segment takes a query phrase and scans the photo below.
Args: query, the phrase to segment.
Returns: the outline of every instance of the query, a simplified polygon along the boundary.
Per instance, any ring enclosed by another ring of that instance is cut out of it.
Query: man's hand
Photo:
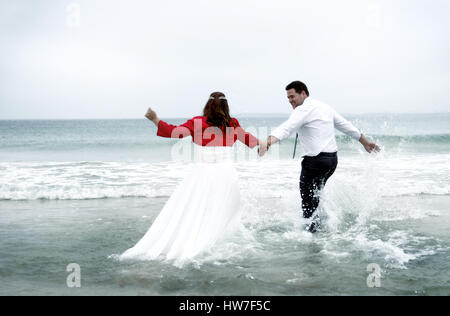
[[[372,151],[378,152],[381,150],[379,146],[375,143],[366,139],[364,135],[361,135],[360,142],[368,153],[372,153]]]
[[[146,118],[150,120],[156,125],[158,125],[159,121],[159,119],[155,111],[150,108],[149,108],[146,114],[145,115]]]
[[[372,151],[379,152],[381,150],[378,145],[373,142],[369,141],[368,142],[368,143],[364,145],[363,145],[365,149],[368,153],[371,153]]]

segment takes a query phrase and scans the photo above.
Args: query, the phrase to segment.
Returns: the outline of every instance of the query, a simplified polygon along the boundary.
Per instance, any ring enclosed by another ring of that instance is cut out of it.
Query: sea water
[[[449,295],[450,289],[450,114],[373,114],[345,115],[349,120],[383,148],[377,155],[366,153],[360,144],[338,132],[339,166],[325,187],[318,211],[323,219],[322,230],[314,235],[304,231],[298,182],[301,169],[301,157],[292,158],[295,135],[272,148],[267,157],[259,158],[256,152],[237,142],[235,166],[238,172],[241,197],[241,226],[239,232],[220,241],[214,248],[181,267],[162,261],[119,261],[116,257],[135,244],[146,232],[191,165],[190,139],[175,140],[156,137],[156,128],[148,120],[82,120],[0,121],[0,295],[334,295]],[[262,138],[288,117],[239,117],[242,126]],[[79,267],[79,286],[71,286],[71,262]],[[171,124],[185,123],[186,118],[166,119]]]

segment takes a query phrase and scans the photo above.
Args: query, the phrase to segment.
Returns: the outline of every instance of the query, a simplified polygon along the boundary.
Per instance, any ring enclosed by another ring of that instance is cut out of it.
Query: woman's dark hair
[[[207,119],[207,123],[211,125],[211,126],[215,126],[221,128],[225,128],[232,125],[231,118],[229,112],[229,108],[227,100],[224,94],[220,92],[213,92],[210,96],[203,110],[203,114]]]
[[[301,94],[302,90],[303,92],[304,90],[308,97],[309,96],[309,92],[307,87],[303,82],[299,81],[295,81],[291,83],[286,87],[286,91],[291,89],[295,89],[295,91],[299,94]]]

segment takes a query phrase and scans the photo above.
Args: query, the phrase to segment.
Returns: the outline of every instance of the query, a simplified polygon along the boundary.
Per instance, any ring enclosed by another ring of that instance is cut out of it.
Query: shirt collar
[[[301,105],[309,105],[313,102],[313,98],[312,98],[308,96],[304,101],[305,102]]]
[[[313,103],[313,99],[311,97],[307,97],[304,101],[302,105],[297,106],[296,109],[299,108],[300,108],[306,105],[307,107],[307,105],[311,105]]]

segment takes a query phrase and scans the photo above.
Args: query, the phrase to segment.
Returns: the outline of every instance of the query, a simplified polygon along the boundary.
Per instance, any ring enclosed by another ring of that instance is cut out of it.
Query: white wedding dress
[[[158,259],[175,261],[175,265],[181,265],[213,247],[218,240],[233,231],[239,219],[239,191],[237,174],[233,164],[233,147],[205,147],[196,146],[195,157],[196,161],[191,172],[181,182],[168,200],[148,231],[137,244],[120,255],[119,259],[128,259],[151,260]]]

